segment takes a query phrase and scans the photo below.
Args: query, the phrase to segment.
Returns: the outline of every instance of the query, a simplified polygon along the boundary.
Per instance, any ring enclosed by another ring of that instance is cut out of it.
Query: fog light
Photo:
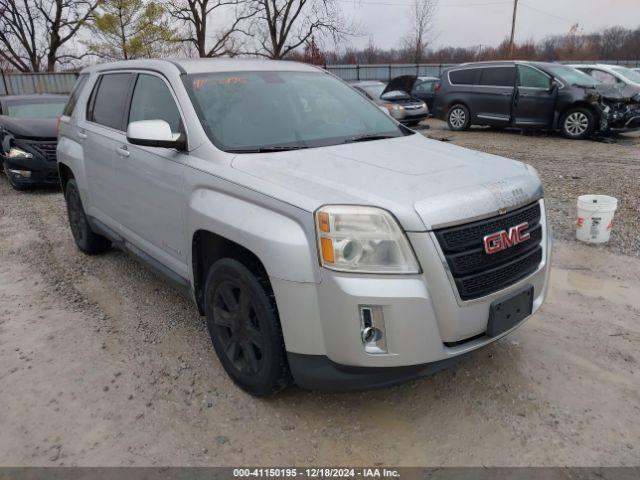
[[[388,353],[386,341],[386,331],[384,321],[383,310],[381,306],[360,305],[359,310],[360,310],[361,330],[361,339],[366,353],[373,354],[384,354]]]
[[[20,170],[11,169],[7,170],[15,177],[17,177],[30,178],[32,173],[31,171],[24,170]]]

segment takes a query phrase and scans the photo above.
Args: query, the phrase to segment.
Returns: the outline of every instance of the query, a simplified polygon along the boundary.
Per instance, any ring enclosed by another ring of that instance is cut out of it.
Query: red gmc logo
[[[484,249],[487,254],[493,254],[528,240],[531,237],[529,233],[524,232],[529,226],[528,222],[524,222],[516,226],[511,227],[508,231],[504,230],[490,234],[484,237]]]

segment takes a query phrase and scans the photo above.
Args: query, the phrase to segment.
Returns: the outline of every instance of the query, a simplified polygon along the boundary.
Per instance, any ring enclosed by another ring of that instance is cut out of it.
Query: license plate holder
[[[493,302],[490,307],[486,335],[490,337],[495,337],[510,329],[532,313],[534,290],[533,286],[527,286],[529,287]]]

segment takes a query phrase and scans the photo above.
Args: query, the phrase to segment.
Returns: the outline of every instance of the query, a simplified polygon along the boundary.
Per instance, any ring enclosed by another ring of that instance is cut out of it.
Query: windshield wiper
[[[310,148],[306,146],[285,145],[281,146],[274,146],[254,148],[244,149],[231,149],[226,151],[230,153],[264,153],[275,152],[296,150]]]
[[[346,139],[344,143],[350,143],[367,141],[378,140],[384,139],[397,138],[397,136],[388,135],[374,134],[369,134],[365,135],[356,136]]]

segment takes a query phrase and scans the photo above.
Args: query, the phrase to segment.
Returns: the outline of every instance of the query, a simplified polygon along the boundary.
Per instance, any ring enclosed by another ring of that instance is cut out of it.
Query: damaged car
[[[440,89],[435,101],[433,115],[446,121],[452,131],[466,130],[472,125],[557,130],[569,139],[586,139],[595,134],[605,134],[616,131],[620,132],[640,129],[640,94],[631,95],[619,88],[606,85],[574,68],[553,63],[514,61],[466,63],[447,71],[442,76]]]
[[[429,109],[424,101],[412,94],[412,91],[416,76],[403,76],[392,79],[386,86],[383,82],[377,81],[362,81],[351,84],[355,89],[381,107],[386,108],[391,116],[402,124],[410,126],[416,125],[429,116]]]
[[[66,95],[40,94],[31,95],[13,95],[0,97],[0,161],[10,184],[17,191],[40,185],[58,185],[59,181],[56,160],[57,134],[57,119],[63,112],[67,99]]]

